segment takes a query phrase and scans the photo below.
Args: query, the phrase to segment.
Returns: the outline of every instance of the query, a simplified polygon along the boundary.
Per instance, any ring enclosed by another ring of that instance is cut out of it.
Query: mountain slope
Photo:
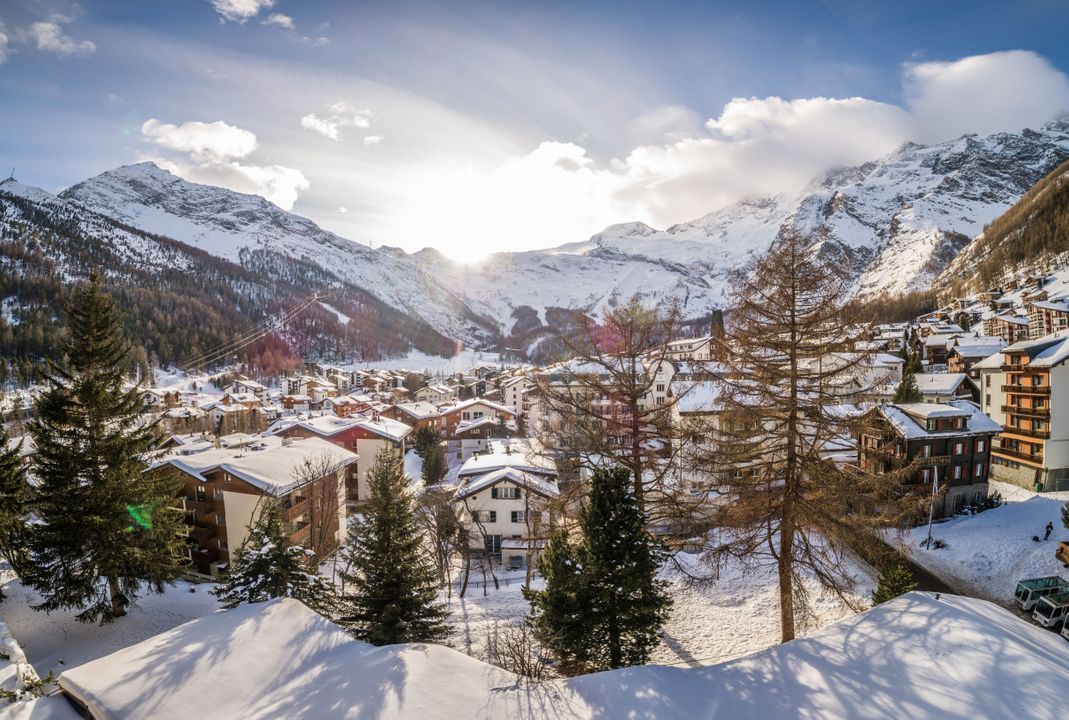
[[[305,353],[374,359],[404,353],[414,348],[437,354],[449,354],[455,341],[354,287],[347,286],[312,263],[297,258],[270,269],[252,264],[246,267],[175,240],[123,224],[67,199],[10,180],[0,183],[0,356],[24,365],[60,352],[62,305],[72,285],[95,268],[103,271],[108,289],[123,310],[129,335],[150,356],[166,363],[187,363],[275,318],[327,286],[326,305],[311,305],[279,332],[234,350],[244,359],[262,367]]]
[[[1014,205],[984,228],[984,232],[951,263],[940,278],[940,285],[954,288],[955,292],[983,290],[1002,283],[1012,276],[1040,274],[1069,267],[1069,161],[1060,165],[1032,188]]]
[[[296,260],[314,265],[336,281],[371,295],[399,312],[426,322],[444,336],[475,344],[492,343],[497,329],[494,323],[471,312],[463,301],[409,259],[386,250],[376,250],[325,231],[309,219],[284,211],[261,197],[186,181],[148,162],[113,169],[75,185],[61,193],[61,197],[145,231],[170,237],[259,272],[273,272]],[[338,292],[349,293],[348,286]]]

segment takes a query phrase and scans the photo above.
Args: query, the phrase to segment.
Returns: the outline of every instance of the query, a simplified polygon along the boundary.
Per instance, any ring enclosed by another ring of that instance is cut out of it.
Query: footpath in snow
[[[919,544],[927,538],[927,526],[921,526],[901,533],[891,539],[914,561],[962,592],[1011,607],[1017,580],[1055,575],[1069,579],[1069,572],[1054,556],[1059,541],[1069,541],[1069,531],[1062,526],[1060,510],[1069,498],[1069,492],[1036,494],[1015,485],[993,481],[990,488],[1001,493],[1006,502],[1003,506],[975,515],[957,517],[933,526],[933,537],[946,544],[946,548],[927,550]],[[1042,542],[1044,528],[1049,521],[1055,528],[1049,540]],[[1037,535],[1042,541],[1032,541]]]

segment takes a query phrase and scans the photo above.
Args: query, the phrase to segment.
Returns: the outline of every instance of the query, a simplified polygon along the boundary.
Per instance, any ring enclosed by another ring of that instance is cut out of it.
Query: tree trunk
[[[112,616],[116,618],[126,615],[125,606],[125,598],[122,593],[119,584],[118,578],[113,575],[107,577],[111,606]]]
[[[794,533],[793,518],[789,513],[785,513],[780,532],[780,550],[777,562],[780,602],[781,642],[787,642],[795,638],[795,627],[793,603],[793,581],[791,569],[793,550]]]

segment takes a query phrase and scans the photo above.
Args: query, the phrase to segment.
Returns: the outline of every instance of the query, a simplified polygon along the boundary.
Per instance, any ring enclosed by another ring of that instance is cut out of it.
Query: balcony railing
[[[311,525],[306,525],[295,532],[289,537],[290,542],[296,545],[305,546],[309,545],[310,537]]]
[[[1036,430],[1022,427],[1004,426],[1003,434],[1013,434],[1033,438],[1047,440],[1050,436],[1049,430]]]
[[[1050,386],[1043,385],[1037,386],[1027,385],[1021,384],[1023,385],[1002,385],[1001,387],[1003,392],[1022,394],[1031,394],[1050,395]]]
[[[1024,407],[1017,405],[1003,405],[1001,408],[1002,412],[1032,417],[1045,418],[1050,418],[1050,408],[1036,408]]]
[[[1037,455],[1021,452],[1010,448],[996,447],[991,449],[993,454],[1039,464],[1043,464],[1043,458],[1041,454]]]
[[[199,543],[203,543],[215,537],[217,533],[217,530],[215,526],[202,525],[195,525],[189,528],[189,536]]]
[[[214,562],[219,559],[220,555],[219,551],[214,549],[190,549],[190,556],[193,563],[198,564],[208,564]]]
[[[210,513],[214,512],[214,502],[209,498],[199,500],[188,497],[184,499],[185,510],[190,511],[195,511],[199,513]]]
[[[1026,364],[1014,364],[1010,363],[1010,364],[1005,363],[1000,366],[1001,370],[1005,372],[1007,371],[1014,372],[1012,371],[1020,372],[1032,369]]]
[[[285,510],[285,516],[286,520],[292,520],[298,517],[308,511],[310,506],[310,501],[308,498],[304,498],[291,504]]]

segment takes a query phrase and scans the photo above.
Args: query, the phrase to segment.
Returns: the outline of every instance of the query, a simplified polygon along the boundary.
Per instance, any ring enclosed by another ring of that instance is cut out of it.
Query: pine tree
[[[914,590],[918,587],[914,579],[912,571],[903,561],[899,560],[890,565],[882,571],[879,577],[877,586],[872,593],[872,601],[874,605],[882,603]]]
[[[334,606],[333,588],[309,564],[312,552],[290,542],[281,507],[277,502],[270,501],[263,507],[244,544],[238,551],[224,583],[212,591],[224,608],[233,608],[242,603],[256,603],[282,597],[291,597],[299,600],[312,609],[329,616]]]
[[[5,430],[0,426],[0,557],[7,562],[20,575],[24,569],[25,559],[25,546],[27,529],[26,516],[28,509],[29,487],[27,483],[24,465],[20,456],[20,450],[25,439],[11,443]],[[0,590],[0,600],[4,597]]]
[[[1066,502],[1063,506],[1061,510],[1061,515],[1063,526],[1067,529],[1069,529],[1069,502]]]
[[[102,292],[100,279],[94,272],[88,284],[76,289],[67,307],[68,330],[63,362],[50,365],[46,389],[36,401],[36,417],[28,427],[37,447],[33,472],[38,484],[31,502],[39,522],[31,527],[28,544],[30,557],[24,581],[43,596],[36,610],[78,609],[78,621],[107,623],[125,614],[127,607],[144,588],[159,593],[183,571],[184,527],[175,501],[181,482],[166,474],[141,474],[155,442],[155,429],[141,422],[141,387],[125,387],[124,373],[131,367],[131,353],[121,334],[121,320],[112,300]]]
[[[568,544],[566,535],[557,535],[550,558],[540,561],[543,572],[548,572],[545,590],[527,593],[536,612],[535,623],[541,640],[566,660],[573,660],[594,671],[645,663],[659,641],[658,633],[667,618],[671,605],[665,582],[655,577],[666,552],[645,531],[645,515],[638,506],[630,473],[624,468],[596,471],[591,479],[589,500],[580,514],[581,543],[573,551]]]
[[[407,491],[407,483],[400,460],[391,448],[383,448],[368,473],[369,498],[351,531],[346,551],[348,566],[342,574],[346,589],[341,601],[343,615],[337,620],[358,638],[377,645],[411,642],[433,642],[442,640],[450,633],[445,621],[447,611],[437,602],[437,572],[429,556],[424,534],[414,501]]]
[[[894,403],[909,403],[920,402],[922,399],[922,395],[917,384],[915,376],[912,371],[906,371],[897,388],[893,400]]]
[[[437,430],[425,426],[419,428],[415,434],[413,444],[414,450],[420,457],[422,461],[421,476],[425,486],[433,485],[439,482],[446,473],[446,466],[444,454],[441,445],[441,435]]]

